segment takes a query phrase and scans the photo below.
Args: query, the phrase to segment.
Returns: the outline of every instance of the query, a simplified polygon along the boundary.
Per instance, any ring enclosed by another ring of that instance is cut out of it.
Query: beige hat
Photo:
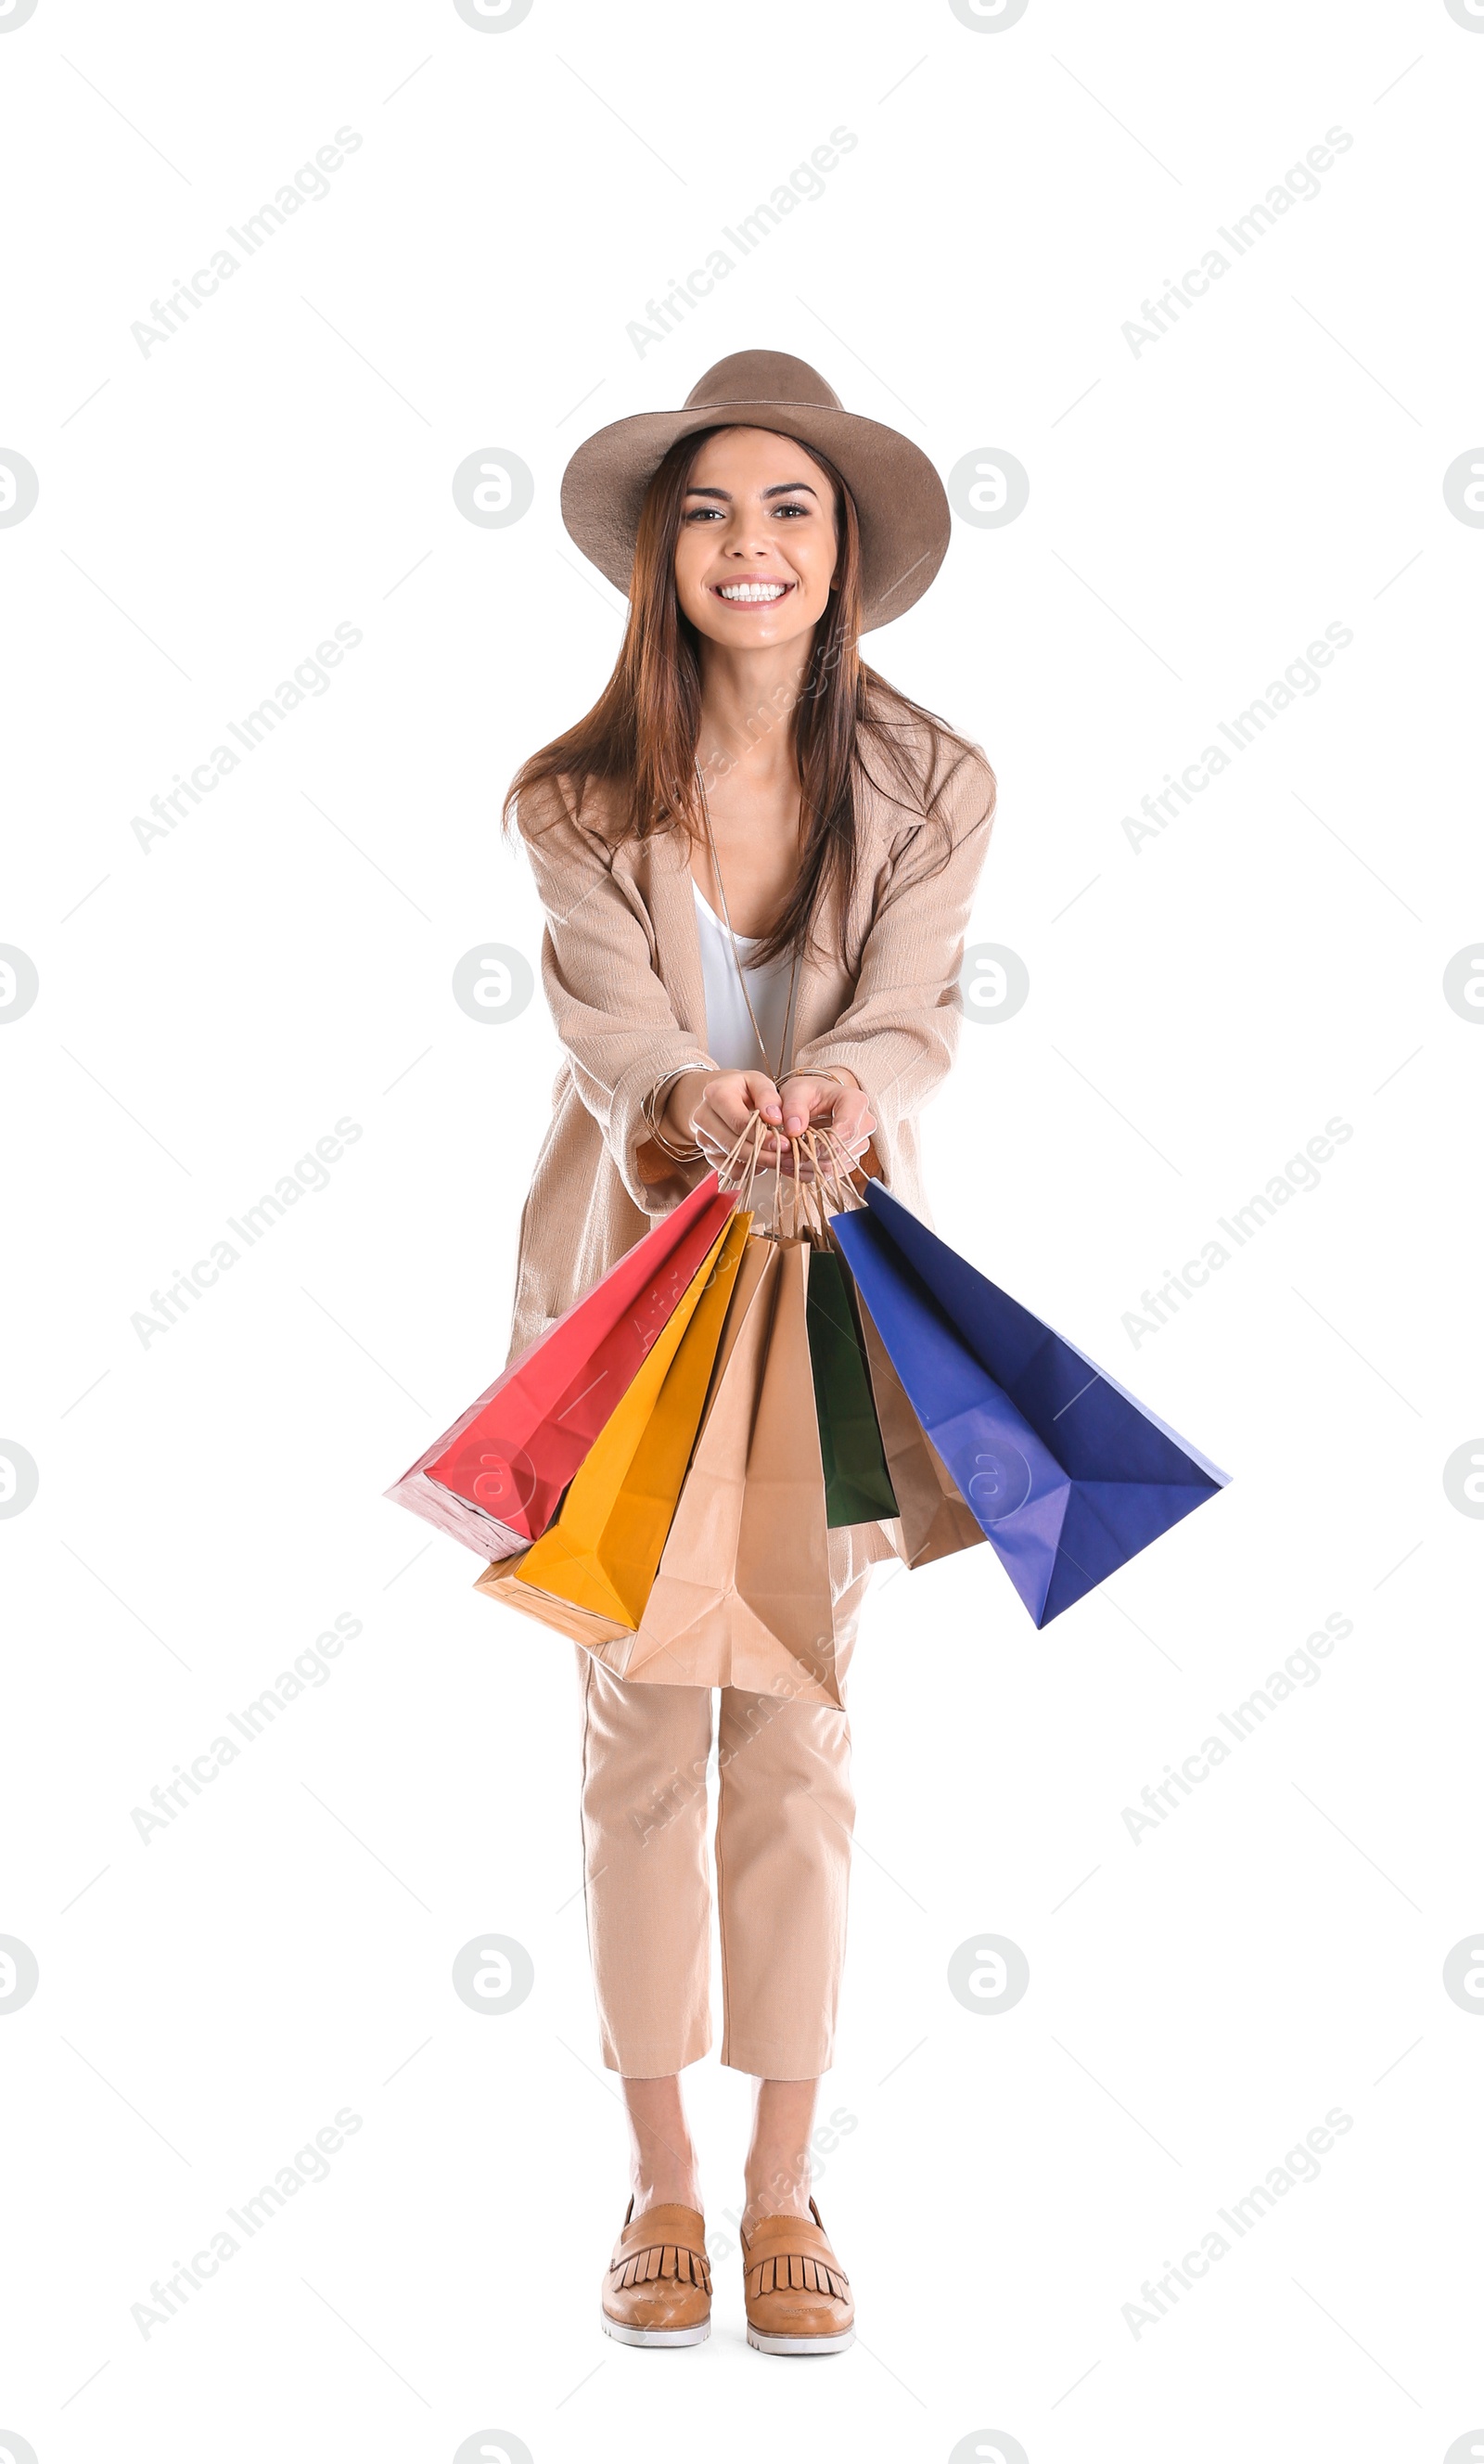
[[[634,415],[611,424],[585,441],[570,458],[561,485],[561,511],[566,527],[578,547],[619,589],[627,595],[642,504],[649,482],[669,447],[683,435],[716,425],[771,429],[818,448],[842,473],[858,505],[862,562],[862,630],[883,626],[909,608],[933,581],[946,553],[950,528],[949,506],[934,465],[917,446],[889,427],[845,411],[832,387],[809,364],[785,353],[756,350],[733,354],[716,364],[694,386],[682,410]]]

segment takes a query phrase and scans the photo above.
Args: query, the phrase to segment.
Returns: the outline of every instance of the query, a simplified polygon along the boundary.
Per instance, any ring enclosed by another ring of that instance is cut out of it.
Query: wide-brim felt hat
[[[919,447],[891,427],[846,411],[830,385],[807,363],[784,353],[755,350],[730,355],[699,380],[680,410],[638,414],[614,422],[588,438],[570,458],[561,484],[561,511],[567,530],[583,554],[627,596],[644,492],[665,455],[677,439],[698,429],[731,425],[769,429],[818,449],[843,475],[857,503],[862,551],[862,629],[878,627],[906,612],[927,590],[942,563],[951,528],[949,503],[937,470]]]

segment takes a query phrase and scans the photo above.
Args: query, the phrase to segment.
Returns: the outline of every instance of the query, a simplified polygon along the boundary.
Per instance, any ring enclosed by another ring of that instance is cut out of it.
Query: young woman
[[[896,692],[860,660],[859,634],[908,608],[934,577],[948,545],[949,508],[932,464],[896,431],[848,413],[814,369],[784,354],[747,351],[713,367],[678,412],[626,418],[588,440],[569,464],[561,495],[568,531],[632,605],[610,685],[588,715],[520,768],[507,800],[529,851],[546,914],[543,981],[566,1055],[521,1229],[513,1353],[539,1334],[761,1117],[772,1134],[765,1160],[787,1163],[789,1136],[827,1124],[840,1145],[921,1213],[916,1117],[951,1061],[965,926],[992,825],[995,782],[982,753]],[[709,1687],[621,1681],[579,1646],[585,1893],[604,2062],[621,2076],[631,2131],[631,2202],[602,2290],[603,2328],[631,2344],[691,2344],[709,2333],[710,2294],[701,2194],[677,2074],[708,2052],[709,1903],[704,1784],[714,1714]],[[853,2336],[852,2295],[808,2190],[817,2079],[829,2065],[843,1949],[852,1805],[844,1709],[720,1688],[716,1854],[727,2062],[758,2079],[741,2229],[749,2342],[770,2353],[838,2352]],[[837,1669],[843,1672],[871,1563],[890,1552],[890,1525],[830,1532]]]

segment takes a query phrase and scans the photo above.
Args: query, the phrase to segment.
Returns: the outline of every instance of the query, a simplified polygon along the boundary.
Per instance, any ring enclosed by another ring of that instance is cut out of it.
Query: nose
[[[765,534],[765,517],[762,508],[744,505],[734,507],[730,527],[731,535],[725,544],[725,554],[737,559],[760,560],[772,553],[772,541]]]

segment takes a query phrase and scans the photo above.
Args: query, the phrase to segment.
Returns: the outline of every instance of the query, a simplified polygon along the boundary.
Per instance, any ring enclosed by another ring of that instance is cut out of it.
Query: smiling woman
[[[845,487],[819,456],[766,429],[736,428],[678,449],[677,479],[685,473],[673,562],[676,599],[702,641],[751,653],[743,663],[714,661],[713,733],[706,807],[710,825],[697,869],[702,889],[721,894],[716,834],[727,850],[734,929],[761,940],[753,963],[763,963],[792,946],[810,900],[800,879],[797,843],[801,793],[787,758],[787,730],[776,728],[779,698],[785,710],[796,680],[787,647],[806,643],[828,613],[839,557],[836,543]],[[757,689],[778,669],[766,731]],[[747,746],[752,770],[727,747],[733,736]],[[770,759],[760,760],[766,732]]]
[[[864,665],[858,637],[913,605],[943,561],[949,516],[937,472],[906,437],[846,411],[817,371],[781,353],[749,352],[719,363],[678,412],[642,415],[601,430],[574,455],[561,491],[568,531],[632,604],[614,675],[588,715],[522,766],[506,800],[530,854],[546,915],[542,979],[567,1059],[522,1222],[512,1354],[540,1335],[759,1121],[765,1163],[789,1168],[788,1138],[818,1126],[920,1212],[916,1120],[953,1054],[965,926],[993,821],[995,782],[982,753]],[[721,1687],[717,1857],[726,2016],[722,2059],[759,2080],[742,2228],[750,2343],[768,2353],[835,2353],[853,2339],[853,2300],[810,2195],[809,2153],[817,2080],[832,2060],[853,1815],[847,1719],[840,1703],[760,1695]],[[622,2076],[632,2134],[630,2204],[603,2289],[603,2330],[630,2344],[691,2344],[709,2332],[705,2225],[677,2073],[709,2050],[709,1908],[704,1783],[647,1833],[636,1813],[680,1771],[706,1771],[714,1723],[710,1688],[666,1680],[663,1659],[623,1680],[580,1648],[586,1899],[605,2062]],[[843,1674],[872,1564],[893,1551],[893,1526],[865,1522],[828,1532],[833,1665]]]

